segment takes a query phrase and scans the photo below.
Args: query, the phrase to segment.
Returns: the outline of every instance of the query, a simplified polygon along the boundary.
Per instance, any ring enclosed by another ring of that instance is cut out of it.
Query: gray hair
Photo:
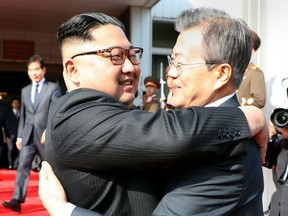
[[[209,67],[209,63],[217,64],[226,63],[230,64],[232,68],[232,81],[237,89],[241,83],[243,76],[251,58],[252,47],[249,28],[243,20],[234,18],[225,12],[220,10],[209,8],[197,8],[195,9],[185,10],[176,18],[175,27],[176,31],[181,32],[191,28],[199,27],[201,30],[203,38],[203,57],[208,66],[208,70],[210,70],[214,67]]]

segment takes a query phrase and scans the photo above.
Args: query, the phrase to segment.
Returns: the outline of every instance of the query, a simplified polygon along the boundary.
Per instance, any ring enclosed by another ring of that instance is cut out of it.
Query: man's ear
[[[217,78],[217,80],[214,87],[215,89],[220,88],[225,85],[227,85],[230,80],[230,79],[232,75],[232,69],[230,65],[228,64],[218,64],[214,69],[217,75],[216,80]]]
[[[75,85],[79,86],[80,82],[79,77],[79,71],[77,70],[77,66],[73,60],[71,59],[69,59],[64,62],[64,72],[66,73],[66,77],[70,79],[70,81],[72,81]]]

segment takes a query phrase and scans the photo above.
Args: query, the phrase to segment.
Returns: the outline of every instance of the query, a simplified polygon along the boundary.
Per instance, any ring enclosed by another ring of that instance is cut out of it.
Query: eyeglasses
[[[133,47],[129,49],[125,49],[120,47],[113,47],[109,48],[95,51],[86,52],[78,54],[75,55],[70,58],[73,59],[79,56],[90,55],[97,55],[101,56],[105,58],[110,58],[111,62],[115,65],[122,65],[127,57],[133,65],[137,65],[140,64],[142,56],[143,50],[142,48],[138,47]]]
[[[173,57],[172,59],[170,55],[167,56],[167,57],[170,69],[171,67],[175,67],[178,73],[181,72],[187,68],[183,68],[183,66],[199,67],[212,64],[214,63],[197,62],[193,63],[187,63],[175,62],[175,60]]]

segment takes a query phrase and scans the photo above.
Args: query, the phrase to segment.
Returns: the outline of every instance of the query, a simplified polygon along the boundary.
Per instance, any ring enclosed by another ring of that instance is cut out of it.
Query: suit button
[[[241,136],[241,132],[238,130],[237,130],[234,132],[235,136],[240,137]]]
[[[223,140],[224,138],[222,134],[218,134],[218,138],[219,140]]]
[[[229,132],[229,135],[231,139],[234,139],[235,137],[235,133],[231,132]]]
[[[224,140],[225,139],[229,139],[229,134],[227,133],[223,133]]]

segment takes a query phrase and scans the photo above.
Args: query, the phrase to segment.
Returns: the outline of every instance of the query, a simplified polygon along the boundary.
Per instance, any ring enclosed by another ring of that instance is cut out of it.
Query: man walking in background
[[[18,129],[18,137],[16,143],[17,148],[20,150],[19,163],[17,171],[16,179],[13,197],[10,202],[2,201],[2,205],[6,208],[10,208],[12,211],[21,212],[21,203],[25,202],[28,183],[33,160],[36,154],[39,154],[42,160],[44,159],[44,145],[42,145],[40,141],[43,133],[46,128],[48,113],[51,102],[55,99],[62,95],[59,87],[57,84],[50,82],[45,79],[46,68],[44,59],[38,55],[33,55],[27,62],[28,75],[32,82],[31,84],[23,88],[21,92],[21,111]]]

